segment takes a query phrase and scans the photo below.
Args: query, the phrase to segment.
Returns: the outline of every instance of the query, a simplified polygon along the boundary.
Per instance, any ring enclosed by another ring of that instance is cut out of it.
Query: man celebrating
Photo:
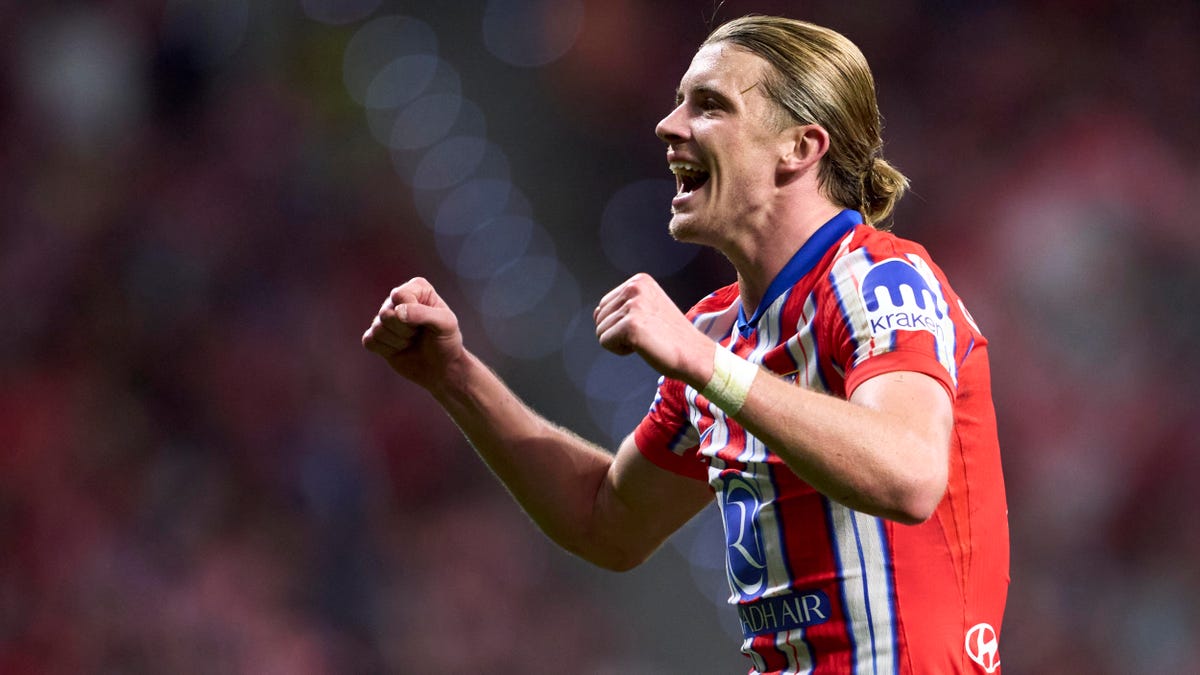
[[[728,579],[753,673],[999,673],[998,639],[1008,583],[1008,529],[985,338],[924,248],[879,229],[908,182],[880,157],[880,121],[871,73],[859,49],[835,31],[785,18],[750,16],[721,25],[706,39],[680,82],[676,107],[657,125],[677,186],[669,229],[676,239],[715,247],[734,264],[739,281],[709,295],[684,315],[649,276],[638,274],[604,296],[595,311],[597,337],[605,349],[639,356],[662,375],[650,412],[612,455],[535,414],[464,346],[456,317],[427,282],[418,278],[393,289],[362,339],[365,346],[433,395],[540,528],[559,545],[598,565],[621,571],[639,564],[716,495],[725,522]]]

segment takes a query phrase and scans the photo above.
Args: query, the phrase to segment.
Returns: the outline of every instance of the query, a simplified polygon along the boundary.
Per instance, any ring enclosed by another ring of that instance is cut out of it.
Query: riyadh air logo
[[[942,338],[942,320],[946,315],[945,303],[914,266],[904,260],[893,258],[876,263],[867,272],[859,289],[866,309],[871,333],[877,335],[899,330],[924,330],[934,334],[937,338]]]
[[[761,494],[757,487],[734,472],[730,472],[724,479],[721,503],[727,543],[727,571],[732,588],[743,600],[759,597],[766,585],[766,561],[762,537],[758,525],[758,515],[762,508]]]
[[[980,623],[969,629],[966,635],[965,648],[968,656],[988,673],[994,673],[1000,664],[998,649],[998,637],[993,627],[987,623]]]

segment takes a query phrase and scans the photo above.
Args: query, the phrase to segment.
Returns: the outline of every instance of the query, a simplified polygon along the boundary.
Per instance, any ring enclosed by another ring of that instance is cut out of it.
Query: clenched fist
[[[426,389],[431,389],[446,376],[447,369],[463,357],[465,352],[457,318],[428,281],[418,276],[392,290],[362,337],[363,347],[382,356],[394,370]]]
[[[661,374],[693,384],[706,382],[711,376],[715,344],[692,324],[652,277],[640,272],[605,295],[594,311],[597,337],[604,348],[621,355],[636,353]]]

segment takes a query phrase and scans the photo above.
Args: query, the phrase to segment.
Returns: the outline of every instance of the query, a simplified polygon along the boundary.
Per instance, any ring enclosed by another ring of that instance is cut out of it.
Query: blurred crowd
[[[455,275],[437,260],[433,235],[420,221],[421,195],[406,185],[342,82],[342,52],[357,26],[375,16],[412,13],[439,31],[443,58],[455,64],[543,222],[581,280],[585,305],[623,278],[597,255],[601,201],[627,183],[667,175],[653,127],[710,23],[753,11],[785,13],[832,26],[858,42],[874,66],[886,122],[885,153],[915,185],[895,216],[895,231],[923,242],[943,266],[990,341],[1012,525],[1012,583],[1000,654],[1009,673],[1182,673],[1200,664],[1200,491],[1200,351],[1200,226],[1190,196],[1200,188],[1200,7],[1191,2],[981,2],[589,2],[344,3],[362,10],[332,19],[318,0],[60,2],[0,2],[0,308],[0,673],[693,673],[743,668],[735,638],[715,619],[638,617],[616,595],[701,595],[683,547],[663,549],[658,563],[674,581],[597,573],[544,541],[432,402],[361,348],[358,340],[389,288],[418,273],[431,278],[460,313],[470,343],[536,407],[601,442],[612,440],[586,415],[562,354],[522,360],[490,347]],[[507,64],[485,53],[479,25],[489,13],[521,10],[553,33],[556,10],[583,7],[574,44],[543,67]],[[720,261],[703,254],[663,282],[683,306],[729,278]],[[526,330],[567,332],[567,326],[529,324]]]

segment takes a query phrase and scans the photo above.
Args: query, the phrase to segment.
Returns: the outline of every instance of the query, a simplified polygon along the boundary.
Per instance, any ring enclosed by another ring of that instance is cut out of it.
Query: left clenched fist
[[[712,362],[715,344],[692,324],[651,276],[640,272],[615,288],[603,297],[594,312],[597,338],[604,348],[619,355],[638,354],[652,367],[661,374],[693,384],[707,382],[712,372]]]

